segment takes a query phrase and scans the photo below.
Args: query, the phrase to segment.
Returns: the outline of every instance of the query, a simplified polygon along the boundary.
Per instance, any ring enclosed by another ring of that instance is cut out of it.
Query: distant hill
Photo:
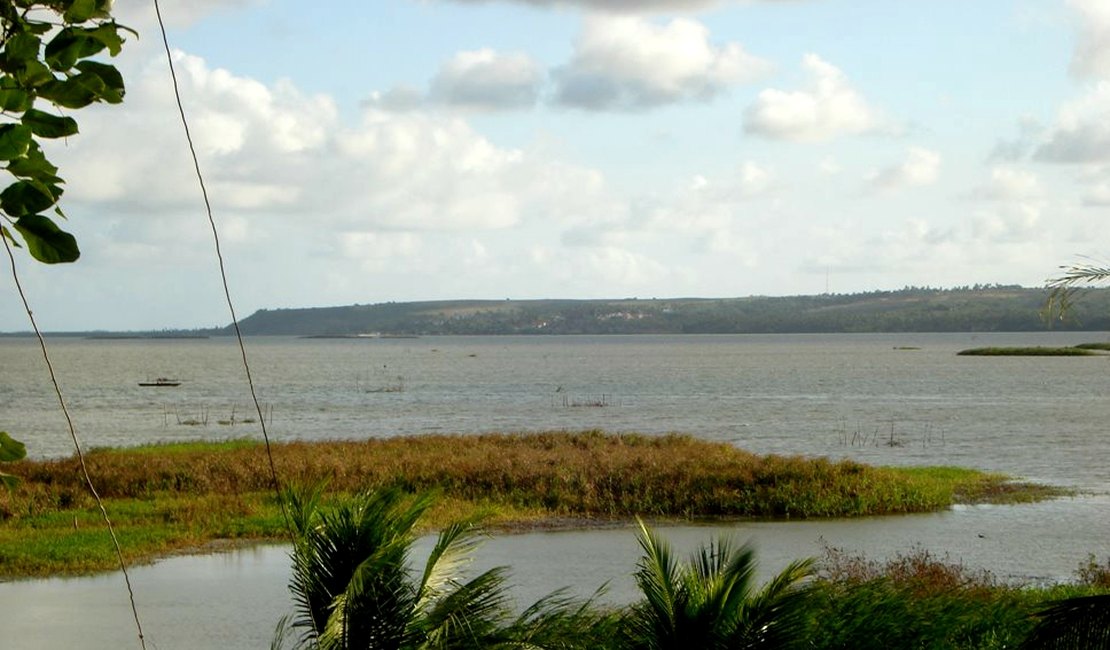
[[[951,331],[1029,331],[1050,329],[1039,315],[1047,294],[1044,289],[1013,286],[978,286],[954,289],[908,288],[896,291],[782,297],[638,299],[602,300],[469,300],[372,304],[316,308],[261,310],[239,323],[244,334],[254,335],[349,336],[373,333],[387,335],[617,334],[944,332]],[[1052,324],[1058,330],[1110,330],[1110,289],[1086,290],[1068,321]]]

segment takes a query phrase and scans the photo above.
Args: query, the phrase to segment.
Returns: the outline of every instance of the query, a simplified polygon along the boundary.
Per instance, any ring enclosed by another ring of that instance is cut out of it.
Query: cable
[[[271,473],[272,486],[288,525],[288,521],[272,451],[265,418],[257,396],[243,339],[230,291],[217,227],[185,113],[180,93],[171,51],[162,17],[158,0],[153,1],[169,66],[176,103],[205,205],[207,217],[211,230],[223,288],[240,352],[250,392],[260,424]]]
[[[69,412],[51,362],[44,338],[35,320],[19,279],[14,256],[6,234],[0,234],[11,265],[11,273],[16,287],[39,344],[56,395],[67,424],[84,479],[98,506],[113,543],[120,568],[124,578],[130,601],[131,608],[141,647],[145,650],[146,645],[133,590],[121,548],[105,506],[93,483],[88,471],[83,452],[78,439],[74,423]]]

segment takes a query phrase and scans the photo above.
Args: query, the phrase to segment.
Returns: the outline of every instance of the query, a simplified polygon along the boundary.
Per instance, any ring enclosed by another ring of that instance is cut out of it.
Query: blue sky
[[[453,298],[566,298],[776,295],[988,283],[1036,285],[1081,254],[1102,259],[1104,223],[1110,209],[1110,4],[1099,0],[746,0],[390,0],[307,4],[282,0],[165,2],[177,72],[222,236],[238,310]],[[45,329],[137,329],[227,324],[203,207],[171,101],[168,71],[148,1],[117,0],[117,17],[141,33],[116,60],[129,86],[124,105],[80,112],[81,134],[51,150],[69,184],[64,205],[84,254],[77,264],[51,269],[20,259],[32,306]],[[7,290],[0,330],[27,329],[13,290]]]

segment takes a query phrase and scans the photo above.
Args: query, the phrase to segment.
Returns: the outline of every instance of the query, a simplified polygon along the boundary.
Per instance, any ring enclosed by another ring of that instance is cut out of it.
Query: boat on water
[[[162,377],[138,383],[139,386],[148,387],[175,387],[181,384],[180,380]]]

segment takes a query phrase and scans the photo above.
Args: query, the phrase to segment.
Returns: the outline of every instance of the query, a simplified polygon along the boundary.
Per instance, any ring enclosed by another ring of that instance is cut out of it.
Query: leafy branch
[[[44,153],[39,140],[65,138],[79,133],[76,119],[64,114],[64,109],[79,109],[96,102],[119,104],[124,98],[123,78],[114,66],[91,59],[105,51],[112,57],[120,52],[124,41],[122,32],[135,32],[115,22],[110,13],[112,0],[0,0],[0,162],[13,180],[0,193],[0,235],[19,248],[24,244],[32,257],[47,264],[74,262],[81,254],[75,237],[61,229],[49,214],[66,219],[58,203],[63,193],[64,180]]]

